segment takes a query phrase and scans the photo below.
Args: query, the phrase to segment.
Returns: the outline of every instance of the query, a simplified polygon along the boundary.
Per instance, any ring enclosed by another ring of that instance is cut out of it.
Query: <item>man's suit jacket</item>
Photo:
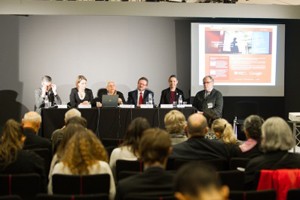
[[[23,150],[24,149],[36,149],[45,148],[49,150],[49,154],[53,155],[52,154],[52,146],[50,140],[41,137],[36,134],[33,129],[29,128],[25,128],[22,130],[24,130],[23,132],[26,137],[24,144]]]
[[[138,90],[135,90],[128,92],[128,97],[127,104],[134,104],[136,107],[138,103],[138,98],[137,100],[138,94]],[[147,89],[144,91],[143,98],[143,104],[146,104],[147,100],[148,102],[148,97],[150,93],[152,94],[153,102],[154,106],[155,105],[154,102],[154,94],[151,90]]]
[[[150,167],[143,172],[143,173],[135,175],[125,179],[121,180],[118,184],[116,191],[116,198],[114,199],[119,200],[124,199],[126,195],[135,194],[143,194],[147,196],[161,193],[162,194],[172,193],[173,182],[174,174],[161,168],[162,167]]]
[[[201,160],[220,159],[228,159],[230,158],[230,154],[228,148],[226,148],[225,144],[219,141],[215,140],[210,140],[200,136],[195,136],[190,138],[186,141],[173,146],[173,150],[171,155],[170,156],[170,157],[175,159],[192,160]]]
[[[170,95],[171,93],[170,88],[166,88],[168,89],[164,89],[161,93],[160,104],[170,104]],[[183,91],[177,88],[176,87],[175,94],[175,101],[178,102],[178,98],[180,94],[182,97],[183,102],[185,98],[184,97]]]
[[[107,89],[103,88],[101,89],[99,89],[97,93],[97,96],[94,101],[97,102],[101,102],[102,104],[102,95],[106,95],[108,94]],[[120,97],[118,98],[122,98],[121,99],[124,104],[126,102],[124,96],[122,92],[118,91],[115,93]]]

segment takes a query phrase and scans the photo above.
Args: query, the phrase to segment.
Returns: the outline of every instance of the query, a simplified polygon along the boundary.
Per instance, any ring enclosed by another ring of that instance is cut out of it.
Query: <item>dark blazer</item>
[[[85,90],[85,94],[86,92],[85,98],[81,100],[79,97],[78,93],[78,89],[76,88],[72,88],[70,95],[70,103],[71,107],[78,107],[79,104],[85,101],[89,101],[92,105],[93,106],[94,106],[94,102],[93,99],[94,99],[92,90],[87,88]]]
[[[190,138],[186,141],[173,146],[173,150],[171,156],[170,154],[170,158],[188,160],[201,160],[220,159],[227,159],[227,161],[230,157],[230,154],[224,143],[222,143],[216,140],[210,140],[200,136],[195,136]]]
[[[41,189],[44,193],[46,190],[46,185],[47,179],[43,159],[33,152],[26,150],[21,150],[19,151],[18,151],[16,160],[4,168],[0,168],[0,173],[9,174],[33,173],[36,173],[40,175],[42,182]]]
[[[128,93],[128,97],[127,104],[135,104],[133,105],[137,106],[138,100],[137,98],[138,94],[138,90],[134,90],[129,92]],[[147,89],[144,91],[143,98],[143,104],[147,104],[146,103],[148,100],[148,96],[151,92],[153,100],[153,104],[155,105],[154,100],[154,94],[151,90]]]
[[[205,98],[205,90],[203,90],[197,93],[193,101],[193,107],[197,108],[196,109],[205,113],[210,113],[216,115],[216,117],[222,117],[223,103],[223,98],[222,93],[215,89],[213,89],[209,95]],[[209,104],[213,105],[211,106],[213,107],[209,108]]]
[[[153,196],[153,193],[161,193],[165,194],[168,193],[172,193],[173,182],[174,176],[175,175],[170,172],[165,170],[160,167],[150,167],[143,172],[143,173],[132,176],[124,179],[119,182],[116,189],[116,195],[115,199],[120,200],[124,199],[126,195],[129,195],[135,193],[143,194],[147,196],[152,194]]]
[[[164,89],[161,93],[160,104],[170,104],[170,95],[171,93],[170,88],[166,88],[168,89]],[[175,94],[175,101],[178,102],[178,99],[179,95],[182,95],[182,99],[183,101],[185,100],[184,96],[183,91],[177,88],[176,87]]]
[[[26,139],[24,143],[23,149],[35,149],[44,148],[48,149],[50,154],[52,155],[52,146],[51,141],[45,138],[43,138],[39,136],[35,133],[33,129],[29,128],[25,128],[24,127],[23,132],[26,137]]]
[[[108,94],[107,89],[103,88],[101,89],[99,89],[97,93],[97,96],[94,101],[97,102],[101,102],[102,104],[102,95],[106,95]],[[123,103],[126,103],[123,93],[119,91],[116,92],[116,93],[121,99]]]
[[[245,172],[245,183],[246,189],[255,190],[256,190],[258,184],[259,176],[259,171],[263,169],[287,169],[300,168],[300,154],[298,153],[289,153],[286,151],[278,151],[274,152],[269,152],[254,158],[249,161],[246,167]]]

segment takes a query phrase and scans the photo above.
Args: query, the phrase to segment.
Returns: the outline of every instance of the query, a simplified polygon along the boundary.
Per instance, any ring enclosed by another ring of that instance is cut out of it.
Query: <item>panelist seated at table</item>
[[[145,77],[140,77],[137,84],[137,89],[132,91],[128,92],[128,97],[127,104],[132,104],[138,107],[140,107],[141,104],[147,104],[147,103],[155,105],[154,102],[154,94],[151,90],[147,89],[148,85],[148,79]],[[152,103],[151,101],[152,99]]]
[[[86,88],[87,84],[87,80],[85,76],[81,75],[80,74],[77,78],[76,83],[76,87],[74,88],[72,88],[70,96],[70,106],[73,107],[87,106],[92,105],[90,106],[94,106],[93,99],[93,93],[91,89]]]
[[[177,88],[178,82],[177,77],[175,75],[171,75],[168,80],[169,86],[169,88],[165,89],[161,92],[160,104],[169,104],[178,103],[178,99],[180,96],[180,94],[183,102],[184,100],[184,96],[183,91]]]
[[[35,90],[35,105],[34,109],[36,112],[41,113],[41,109],[45,107],[49,107],[55,105],[61,104],[61,100],[57,92],[57,87],[56,85],[52,83],[52,78],[49,76],[46,75],[42,77],[41,82],[41,87]],[[49,104],[47,106],[46,103],[48,103]]]
[[[118,105],[122,104],[126,102],[124,96],[122,92],[118,91],[117,91],[115,83],[116,82],[110,81],[106,83],[108,84],[107,85],[106,88],[102,88],[98,90],[97,97],[93,100],[96,102],[96,106],[98,107],[102,107],[102,95],[117,95],[119,96],[118,101]]]

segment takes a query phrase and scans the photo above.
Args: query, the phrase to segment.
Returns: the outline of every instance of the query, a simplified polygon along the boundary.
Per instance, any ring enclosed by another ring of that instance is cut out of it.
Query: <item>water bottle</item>
[[[44,101],[45,106],[43,107],[48,108],[49,108],[49,99],[47,95],[46,94]]]
[[[153,100],[152,93],[149,93],[148,96],[148,102],[149,104],[153,104]]]
[[[179,95],[178,100],[178,104],[180,105],[184,104],[183,103],[182,95]]]

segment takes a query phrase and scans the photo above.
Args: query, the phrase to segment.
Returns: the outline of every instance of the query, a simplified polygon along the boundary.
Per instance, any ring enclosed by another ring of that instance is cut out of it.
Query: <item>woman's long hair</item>
[[[16,121],[12,119],[9,119],[5,124],[3,128],[2,134],[0,140],[0,168],[4,168],[11,163],[12,163],[16,160],[18,151],[22,149],[23,148],[23,144],[22,140],[23,136],[24,138],[23,131],[21,124]]]
[[[121,146],[128,146],[130,150],[134,155],[138,157],[138,151],[140,139],[143,132],[151,127],[149,123],[146,118],[138,117],[131,121],[131,122],[127,130],[124,141]]]
[[[99,139],[95,135],[92,131],[88,130],[80,130],[75,133],[68,142],[63,155],[61,159],[65,166],[67,166],[74,175],[84,175],[89,174],[89,167],[95,164],[100,160],[108,162],[107,152]]]
[[[234,134],[232,126],[227,120],[221,118],[213,121],[212,126],[213,131],[216,132],[220,133],[220,139],[226,144],[236,144],[237,142],[237,140]]]

